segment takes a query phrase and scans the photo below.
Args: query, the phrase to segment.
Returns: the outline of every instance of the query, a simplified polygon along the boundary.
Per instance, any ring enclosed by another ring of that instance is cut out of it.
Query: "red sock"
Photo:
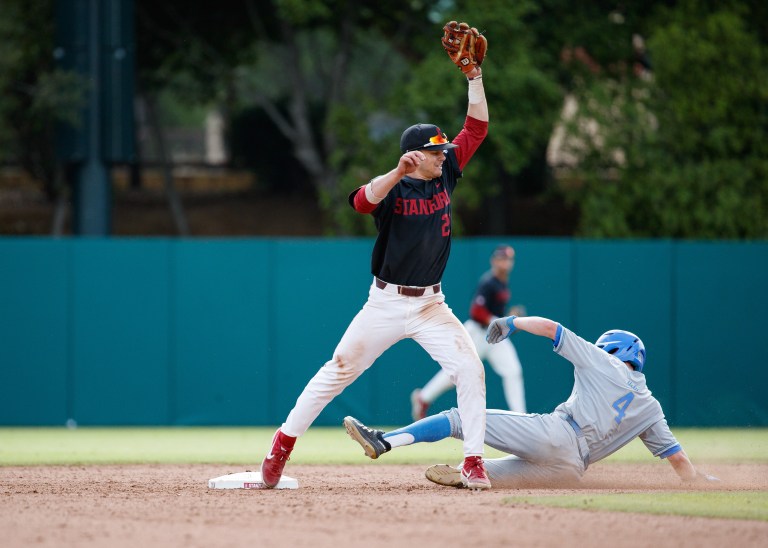
[[[294,446],[297,439],[296,437],[292,437],[285,434],[280,429],[278,436],[281,444],[285,449],[292,450]]]

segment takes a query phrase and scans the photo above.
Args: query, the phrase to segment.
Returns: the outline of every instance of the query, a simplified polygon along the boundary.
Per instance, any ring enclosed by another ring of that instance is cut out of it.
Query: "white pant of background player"
[[[486,328],[470,318],[464,324],[473,341],[480,359],[487,360],[495,372],[501,377],[504,393],[508,408],[513,412],[526,413],[526,406],[522,367],[516,350],[510,339],[506,339],[496,344],[492,345],[486,342]],[[430,404],[447,391],[453,388],[453,383],[444,370],[440,370],[421,390],[419,396],[421,400]]]
[[[401,339],[411,338],[429,353],[440,365],[457,387],[457,401],[463,427],[464,455],[483,455],[486,410],[485,377],[484,367],[465,328],[445,303],[445,296],[440,290],[435,294],[430,286],[421,297],[402,296],[397,293],[397,286],[389,284],[383,290],[372,284],[367,302],[351,322],[334,352],[331,360],[325,363],[307,385],[281,428],[285,435],[299,437],[305,432],[329,402],[368,369],[381,354]]]

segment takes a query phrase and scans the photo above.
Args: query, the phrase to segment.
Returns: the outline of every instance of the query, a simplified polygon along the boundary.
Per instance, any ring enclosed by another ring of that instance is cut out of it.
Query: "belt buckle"
[[[421,288],[404,286],[398,286],[398,294],[415,297],[419,297],[423,295],[425,291],[425,288]]]
[[[439,293],[441,286],[440,282],[428,287],[404,286],[388,283],[381,280],[377,277],[375,277],[375,284],[377,288],[383,290],[390,285],[396,288],[397,294],[406,296],[419,297],[424,295],[428,289],[431,289],[433,295]]]

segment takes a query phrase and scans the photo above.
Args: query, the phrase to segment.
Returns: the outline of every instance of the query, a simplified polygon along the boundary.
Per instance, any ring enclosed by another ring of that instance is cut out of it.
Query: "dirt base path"
[[[404,546],[408,548],[524,546],[671,547],[766,547],[768,522],[649,515],[545,508],[521,504],[503,504],[504,496],[560,493],[665,491],[686,489],[667,466],[657,463],[638,465],[599,464],[590,468],[580,489],[561,491],[546,489],[498,489],[477,493],[433,485],[423,477],[423,466],[395,466],[372,463],[355,466],[289,466],[285,473],[300,480],[299,490],[212,490],[206,486],[209,478],[245,470],[236,467],[151,465],[67,467],[0,467],[0,545],[7,547],[217,547],[258,546],[326,548]],[[724,480],[718,490],[768,490],[768,465],[715,465],[702,467]]]

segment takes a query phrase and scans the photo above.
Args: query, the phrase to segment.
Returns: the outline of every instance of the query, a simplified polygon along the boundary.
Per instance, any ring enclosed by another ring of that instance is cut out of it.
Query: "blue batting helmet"
[[[646,358],[646,351],[643,342],[637,336],[630,332],[622,330],[609,330],[599,337],[595,344],[596,346],[617,357],[622,361],[631,363],[635,370],[642,372]]]

